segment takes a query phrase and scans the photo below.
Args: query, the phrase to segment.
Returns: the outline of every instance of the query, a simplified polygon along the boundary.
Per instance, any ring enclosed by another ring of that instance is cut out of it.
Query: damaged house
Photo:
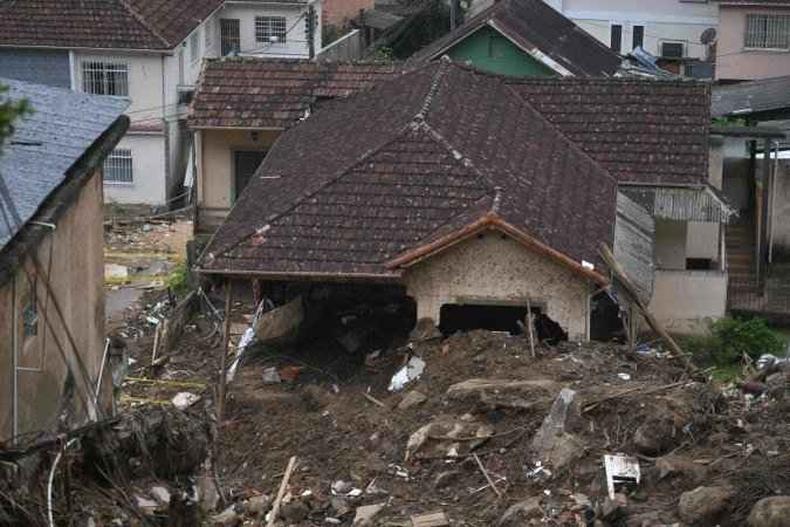
[[[127,101],[83,94],[63,89],[0,78],[0,84],[9,86],[8,97],[13,100],[27,99],[34,112],[19,119],[0,156],[0,209],[3,213],[0,223],[0,374],[0,443],[24,434],[33,434],[78,424],[101,413],[102,401],[109,401],[110,382],[100,383],[105,343],[104,320],[102,164],[126,132],[130,119],[121,115],[127,106]]]
[[[723,316],[726,306],[726,274],[721,265],[720,226],[729,213],[708,184],[709,90],[697,83],[603,79],[549,80],[508,78],[481,72],[444,60],[425,65],[342,101],[327,103],[313,117],[288,131],[276,143],[204,253],[198,268],[203,274],[262,281],[283,282],[397,284],[416,303],[417,319],[430,318],[445,332],[483,325],[497,311],[502,317],[521,318],[532,308],[574,341],[590,338],[594,307],[607,303],[601,291],[608,275],[599,258],[600,244],[610,245],[664,320],[679,324]],[[660,304],[667,295],[681,293],[691,284],[688,295],[704,294],[686,310]],[[704,238],[708,267],[696,275],[694,255],[701,254],[697,239]],[[723,280],[723,286],[710,294],[710,280]]]

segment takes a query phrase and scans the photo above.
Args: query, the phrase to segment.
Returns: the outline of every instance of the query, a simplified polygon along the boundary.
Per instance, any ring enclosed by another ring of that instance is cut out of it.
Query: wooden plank
[[[412,527],[443,527],[451,525],[446,515],[442,510],[438,512],[429,513],[411,516]]]

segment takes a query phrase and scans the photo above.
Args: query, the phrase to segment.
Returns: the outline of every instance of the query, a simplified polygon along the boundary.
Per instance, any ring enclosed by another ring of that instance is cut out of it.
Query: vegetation
[[[185,261],[180,261],[167,277],[167,287],[171,289],[176,295],[180,296],[190,290],[190,279],[188,266]]]
[[[711,334],[703,336],[685,337],[683,341],[684,348],[694,356],[697,361],[703,365],[716,367],[714,377],[726,379],[736,376],[739,370],[738,366],[745,355],[754,361],[764,354],[784,355],[786,343],[785,338],[769,326],[765,320],[758,318],[739,319],[735,318],[725,318],[711,324]]]
[[[14,123],[16,119],[30,112],[31,108],[26,100],[12,100],[7,97],[8,87],[4,85],[0,84],[0,152],[6,141],[14,131]]]

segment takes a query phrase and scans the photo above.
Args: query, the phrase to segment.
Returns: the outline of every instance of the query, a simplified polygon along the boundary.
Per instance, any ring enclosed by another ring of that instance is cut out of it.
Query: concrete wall
[[[408,294],[417,302],[418,318],[431,317],[438,325],[441,306],[445,304],[474,304],[525,305],[528,298],[534,307],[540,307],[546,315],[562,326],[572,340],[585,340],[588,334],[588,296],[592,286],[577,274],[548,257],[529,250],[514,240],[491,230],[482,236],[467,240],[407,269],[403,279]]]
[[[780,160],[776,178],[776,197],[774,201],[773,222],[774,250],[774,256],[786,260],[790,259],[790,160]]]
[[[166,157],[164,133],[128,133],[115,148],[124,149],[128,148],[132,151],[133,175],[133,183],[126,183],[106,182],[104,187],[105,193],[105,199],[108,203],[164,205],[167,199],[167,182],[165,176]]]
[[[448,54],[454,61],[463,63],[467,62],[484,71],[512,76],[543,77],[558,76],[555,72],[527,54],[493,28],[483,27],[466,38],[448,50]]]
[[[307,41],[305,17],[308,7],[303,4],[288,5],[284,3],[276,4],[258,3],[226,2],[225,6],[215,13],[211,26],[214,32],[216,47],[211,51],[215,54],[207,56],[219,56],[219,20],[223,18],[240,19],[240,26],[241,54],[285,58],[306,58],[310,55]],[[284,16],[286,20],[286,43],[262,43],[255,40],[255,16]],[[321,47],[321,30],[322,20],[321,2],[315,2],[314,6],[317,17],[317,22],[315,30],[315,49],[316,53]]]
[[[273,130],[263,130],[257,131],[224,129],[198,130],[199,138],[197,145],[197,203],[199,211],[199,222],[206,226],[217,226],[228,213],[235,199],[236,193],[234,186],[234,151],[268,151],[281,132]]]
[[[687,231],[687,223],[682,221],[677,221],[660,219],[656,219],[655,226],[655,232],[656,238],[655,247],[656,267],[659,269],[685,269],[686,265]]]
[[[0,376],[0,441],[11,437],[13,432],[12,414],[14,385],[18,385],[18,434],[42,430],[53,430],[58,424],[58,416],[65,411],[77,416],[76,422],[86,414],[74,390],[84,387],[78,379],[74,385],[56,342],[64,346],[74,372],[77,367],[67,340],[63,322],[57,316],[52,299],[46,299],[46,291],[42,278],[37,279],[40,299],[37,335],[24,338],[22,331],[22,293],[28,277],[22,269],[32,269],[32,260],[26,259],[13,280],[0,287]],[[56,230],[47,235],[34,250],[50,279],[54,294],[65,316],[65,327],[69,328],[94,387],[104,347],[103,237],[102,176],[97,172],[82,190],[78,198],[58,222]],[[45,317],[53,323],[54,333],[46,326]],[[16,384],[14,380],[14,362],[18,364]]]
[[[771,50],[749,49],[744,47],[747,14],[779,14],[790,15],[790,8],[777,6],[768,8],[721,6],[720,17],[719,35],[717,45],[717,52],[716,79],[722,79],[743,80],[767,78],[786,75],[790,72],[790,50]]]
[[[70,58],[67,50],[48,50],[0,48],[0,77],[65,88],[71,88]]]
[[[686,57],[704,58],[708,48],[699,43],[702,32],[711,27],[716,27],[718,23],[718,5],[712,2],[684,2],[677,0],[654,0],[650,2],[638,2],[631,0],[552,0],[547,2],[608,46],[610,42],[610,24],[619,24],[623,26],[622,43],[622,51],[626,52],[632,49],[632,28],[635,24],[644,26],[644,47],[648,52],[658,55],[662,41],[685,43]]]
[[[709,322],[723,317],[726,311],[727,297],[727,274],[719,271],[694,271],[656,270],[654,292],[649,307],[653,314],[669,331],[677,333],[696,334],[703,333],[707,330]]]

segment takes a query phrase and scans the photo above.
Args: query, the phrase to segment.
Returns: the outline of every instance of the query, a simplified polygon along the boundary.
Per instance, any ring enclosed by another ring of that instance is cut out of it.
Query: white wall
[[[677,42],[681,41],[685,43],[686,57],[704,58],[707,48],[700,43],[700,36],[705,29],[718,26],[718,5],[714,2],[684,2],[672,0],[544,0],[550,5],[565,15],[608,46],[610,42],[610,23],[623,25],[622,51],[626,52],[632,50],[632,26],[641,25],[645,27],[644,47],[648,52],[659,55],[661,41]]]
[[[695,334],[705,333],[710,322],[723,317],[726,311],[727,297],[727,273],[717,271],[679,271],[657,270],[655,275],[654,292],[649,308],[657,319],[671,332]]]
[[[307,41],[305,17],[308,9],[308,4],[275,4],[248,2],[238,2],[228,1],[221,9],[216,12],[208,23],[207,28],[214,33],[211,39],[213,46],[207,56],[214,57],[219,56],[220,46],[219,20],[223,18],[240,19],[241,55],[258,55],[276,58],[306,58],[310,55]],[[286,18],[286,43],[258,43],[255,39],[255,16],[282,16]],[[321,49],[321,2],[317,0],[314,4],[317,20],[315,34],[315,52]]]
[[[661,219],[657,218],[655,224],[655,234],[656,238],[655,247],[656,265],[657,269],[677,269],[681,270],[686,268],[687,222]]]
[[[116,147],[132,149],[133,165],[133,183],[122,183],[104,182],[104,188],[105,199],[107,203],[163,205],[166,200],[166,182],[163,171],[166,163],[164,135],[160,134],[127,134]]]

